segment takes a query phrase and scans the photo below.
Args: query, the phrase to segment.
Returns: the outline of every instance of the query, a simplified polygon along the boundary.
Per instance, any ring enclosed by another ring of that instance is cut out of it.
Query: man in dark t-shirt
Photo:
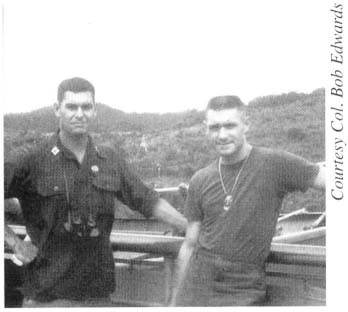
[[[198,172],[191,178],[185,209],[185,214],[189,222],[185,240],[179,254],[174,290],[171,305],[190,306],[228,306],[257,305],[265,299],[265,264],[270,248],[283,198],[287,193],[298,190],[305,192],[308,187],[324,188],[325,184],[324,168],[292,154],[260,147],[252,146],[245,140],[249,125],[244,105],[237,96],[224,96],[211,99],[206,110],[206,123],[208,136],[215,146],[220,158]]]

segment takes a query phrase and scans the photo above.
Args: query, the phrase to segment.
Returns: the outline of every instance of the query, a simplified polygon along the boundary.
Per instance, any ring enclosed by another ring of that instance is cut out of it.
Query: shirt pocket
[[[39,180],[37,184],[37,191],[40,196],[44,198],[49,197],[55,196],[64,195],[66,194],[66,190],[65,188],[64,181],[52,176],[46,176],[46,177],[39,179]]]
[[[39,210],[40,218],[44,223],[44,227],[48,232],[52,227],[54,223],[55,223],[65,215],[67,208],[67,196],[63,177],[52,175],[47,175],[39,177],[36,185],[37,199],[33,205]]]
[[[92,179],[92,189],[90,199],[90,201],[93,207],[98,207],[99,214],[103,214],[114,215],[115,204],[115,200],[120,192],[120,185],[121,185],[119,177],[110,173],[101,173]]]
[[[112,192],[116,194],[120,189],[120,181],[119,177],[111,174],[99,174],[99,175],[93,178],[92,183],[94,187],[101,191],[105,191]]]

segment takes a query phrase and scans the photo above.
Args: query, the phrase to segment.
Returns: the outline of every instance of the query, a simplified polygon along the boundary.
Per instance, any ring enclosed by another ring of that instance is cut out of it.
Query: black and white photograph
[[[345,244],[348,215],[345,185],[347,136],[344,103],[344,1],[284,0],[243,1],[213,0],[22,1],[14,0],[1,3],[1,60],[2,160],[3,210],[1,223],[4,251],[2,308],[220,307],[300,307],[343,311],[347,276]]]

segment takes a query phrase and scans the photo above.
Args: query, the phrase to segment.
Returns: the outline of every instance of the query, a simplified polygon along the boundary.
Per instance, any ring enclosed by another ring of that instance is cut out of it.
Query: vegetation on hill
[[[204,112],[194,110],[178,113],[156,114],[128,114],[98,103],[98,118],[93,129],[93,136],[97,142],[105,144],[122,149],[127,159],[144,180],[159,187],[175,186],[182,182],[188,182],[194,172],[210,163],[216,156],[214,149],[205,138]],[[256,98],[249,103],[248,107],[251,123],[248,139],[253,145],[282,149],[297,154],[315,162],[325,160],[325,125],[324,102],[325,98],[324,89],[318,89],[309,94],[290,93]],[[44,108],[33,112],[24,114],[10,114],[4,116],[5,150],[5,160],[25,151],[28,147],[45,139],[48,134],[53,133],[56,129],[57,125],[52,108]],[[287,197],[282,210],[286,212],[306,207],[312,210],[324,210],[324,192],[309,191],[305,194],[292,194]]]
[[[125,113],[119,110],[110,107],[104,104],[97,103],[97,110],[98,112],[96,120],[91,130],[97,133],[138,132],[146,133],[160,130],[187,127],[196,123],[203,118],[203,112],[198,112],[194,110],[184,112],[159,114],[149,113]],[[10,114],[5,115],[4,120],[4,127],[5,131],[16,131],[20,130],[24,133],[32,131],[47,133],[54,132],[58,126],[57,119],[54,114],[53,107],[45,107],[28,113]]]

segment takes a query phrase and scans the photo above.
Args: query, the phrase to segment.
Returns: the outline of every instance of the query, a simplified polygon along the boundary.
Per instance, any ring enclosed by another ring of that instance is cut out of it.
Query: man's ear
[[[98,111],[97,108],[97,103],[94,103],[94,117],[96,117]]]
[[[245,115],[244,118],[244,129],[245,127],[244,133],[247,133],[249,131],[250,127],[250,120],[248,115]]]
[[[205,128],[205,134],[208,135],[209,131],[207,124],[207,120],[205,119],[204,118],[203,122],[202,122]]]
[[[56,102],[53,104],[53,106],[54,112],[56,116],[56,117],[60,117],[60,104]]]

